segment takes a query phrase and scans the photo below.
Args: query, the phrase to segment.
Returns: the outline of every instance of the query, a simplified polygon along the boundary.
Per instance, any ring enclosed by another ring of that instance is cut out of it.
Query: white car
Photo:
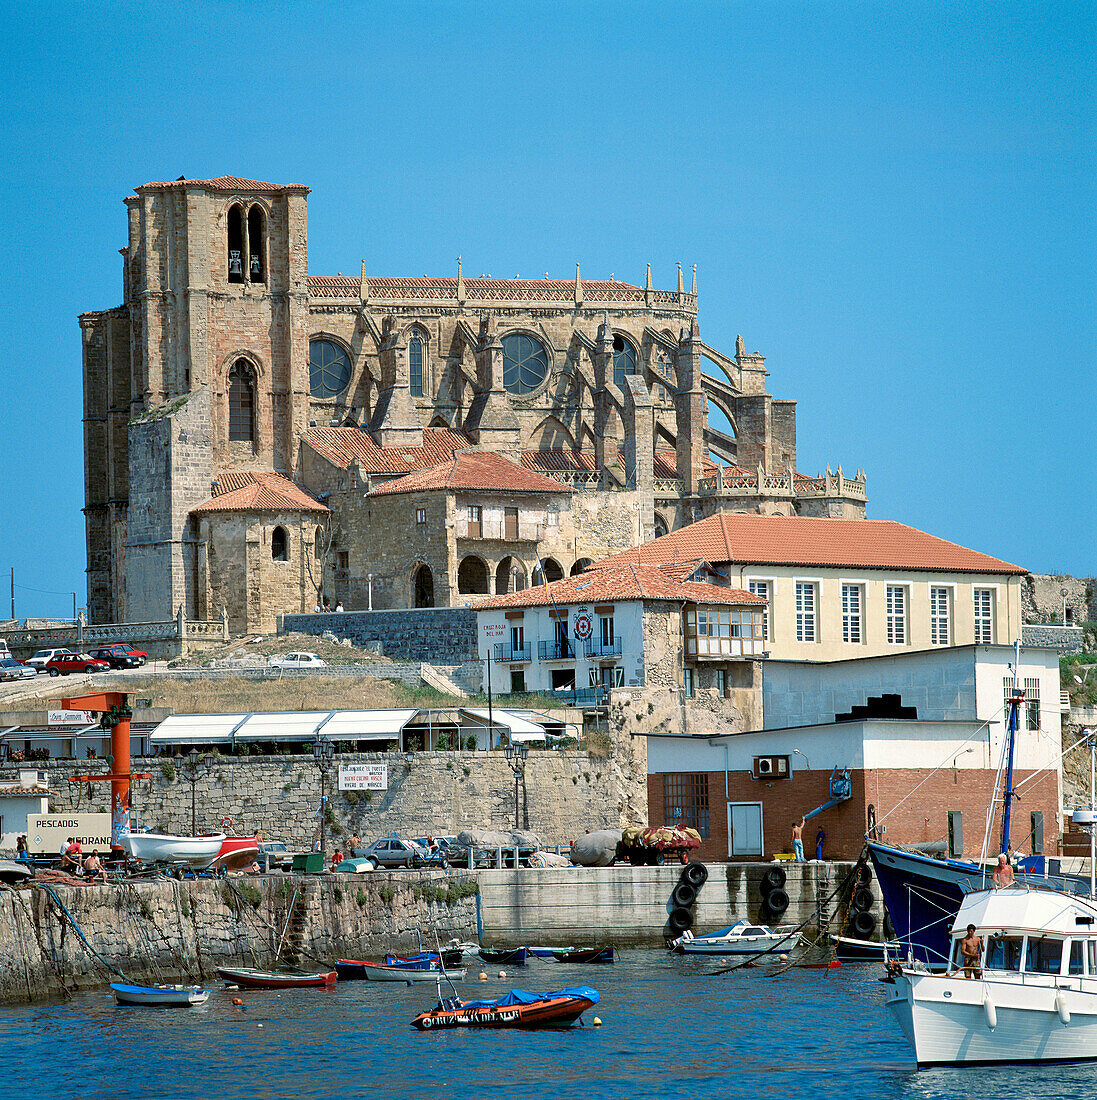
[[[24,664],[35,669],[38,672],[43,671],[47,662],[56,655],[68,651],[67,647],[60,647],[40,650],[35,653],[24,661]]]
[[[327,662],[314,653],[302,652],[294,652],[283,655],[276,655],[271,657],[268,663],[271,668],[291,669],[300,668],[314,668],[327,667]]]

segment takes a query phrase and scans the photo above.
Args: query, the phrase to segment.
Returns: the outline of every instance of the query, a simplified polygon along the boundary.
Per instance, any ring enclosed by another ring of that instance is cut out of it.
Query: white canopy
[[[313,740],[317,734],[333,741],[399,737],[403,728],[419,713],[417,709],[314,712],[279,712],[223,714],[185,714],[168,716],[150,735],[152,745],[191,744],[230,744],[238,742],[284,741],[303,742]]]
[[[544,727],[531,721],[527,716],[528,712],[509,711],[493,707],[491,714],[492,724],[506,728],[510,741],[525,741],[544,740],[546,736]],[[489,724],[489,711],[484,709],[461,708],[460,715],[472,718],[486,726]]]

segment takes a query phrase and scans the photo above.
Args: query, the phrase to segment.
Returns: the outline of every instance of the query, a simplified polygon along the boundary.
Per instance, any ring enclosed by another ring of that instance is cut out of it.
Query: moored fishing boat
[[[199,986],[173,985],[162,984],[149,986],[120,983],[109,983],[118,1005],[161,1007],[193,1006],[205,1003],[209,996],[209,992]]]
[[[577,987],[553,992],[535,993],[517,989],[494,1000],[463,1001],[459,998],[440,998],[437,1007],[421,1014],[411,1021],[412,1026],[421,1031],[460,1028],[550,1028],[571,1026],[588,1009],[600,1001],[599,992],[589,987]]]
[[[336,959],[334,965],[340,980],[366,979],[366,967],[383,967],[400,971],[413,970],[438,972],[443,965],[452,971],[459,967],[462,956],[461,949],[446,949],[440,955],[435,952],[423,952],[415,956],[406,957],[389,955],[379,962],[349,959]]]
[[[441,978],[446,978],[452,981],[459,981],[464,979],[466,972],[465,968],[448,967],[444,969],[437,966],[430,968],[405,967],[363,962],[359,977],[371,981],[403,982],[407,983],[429,981],[433,982]]]
[[[572,947],[552,951],[552,956],[557,962],[566,963],[614,963],[615,951],[613,946],[596,947],[578,948]]]
[[[479,953],[480,958],[489,963],[521,966],[525,965],[529,954],[528,948],[523,947],[511,949],[500,949],[480,948]]]
[[[671,942],[670,946],[673,951],[684,954],[717,955],[752,955],[791,950],[800,944],[802,936],[795,928],[773,930],[768,926],[750,924],[746,921],[741,920],[732,926],[703,935],[695,936],[688,930]]]
[[[840,960],[849,961],[882,961],[885,957],[885,947],[889,949],[891,954],[895,956],[901,953],[901,945],[896,941],[873,941],[841,936],[832,935],[830,939],[834,947],[835,956]]]
[[[147,863],[159,863],[188,866],[195,869],[205,869],[213,863],[226,839],[224,834],[194,837],[185,837],[154,833],[137,833],[127,832],[120,835],[119,844],[130,858]]]
[[[264,970],[256,968],[243,967],[241,968],[218,968],[218,975],[226,982],[249,988],[282,988],[315,987],[331,984],[337,981],[336,970],[311,972],[283,970]]]

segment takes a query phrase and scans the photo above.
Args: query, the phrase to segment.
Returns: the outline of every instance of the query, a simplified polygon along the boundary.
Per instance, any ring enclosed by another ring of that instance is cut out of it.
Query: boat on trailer
[[[204,1004],[209,999],[209,991],[198,986],[159,984],[155,985],[141,985],[121,983],[110,983],[110,987],[119,1005],[134,1006],[167,1007],[192,1006]]]
[[[600,1000],[599,993],[589,986],[538,993],[516,989],[494,1000],[463,1000],[459,998],[440,998],[437,1007],[421,1014],[411,1021],[411,1025],[421,1031],[461,1028],[556,1028],[569,1027]]]
[[[289,988],[325,986],[337,982],[336,970],[314,972],[283,970],[264,970],[257,968],[242,967],[240,968],[218,968],[218,974],[225,982],[248,988]]]
[[[145,863],[151,863],[187,866],[197,870],[209,868],[216,859],[226,839],[225,834],[194,837],[186,837],[155,833],[127,832],[120,835],[119,843],[129,858]]]
[[[669,943],[673,952],[684,954],[709,955],[755,955],[792,950],[800,944],[802,936],[796,928],[772,929],[768,926],[751,924],[743,919],[733,925],[704,935],[695,936],[688,930]]]

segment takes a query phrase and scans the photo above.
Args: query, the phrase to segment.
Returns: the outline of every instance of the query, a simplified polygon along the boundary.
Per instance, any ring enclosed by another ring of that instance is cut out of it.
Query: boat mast
[[[1097,845],[1097,831],[1094,827],[1093,820],[1093,815],[1095,807],[1095,753],[1097,753],[1097,742],[1093,730],[1084,731],[1088,735],[1090,755],[1090,803],[1091,819],[1089,827],[1090,845],[1090,898],[1097,898],[1097,870],[1095,866],[1095,845]]]
[[[1015,739],[1018,723],[1019,706],[1023,698],[1023,692],[1019,687],[1019,664],[1020,638],[1015,643],[1015,658],[1013,670],[1013,683],[1009,705],[1007,771],[1004,793],[1004,809],[1002,831],[1001,852],[1009,856],[1010,852],[1010,831],[1012,799],[1016,796],[1013,787],[1013,774]]]

